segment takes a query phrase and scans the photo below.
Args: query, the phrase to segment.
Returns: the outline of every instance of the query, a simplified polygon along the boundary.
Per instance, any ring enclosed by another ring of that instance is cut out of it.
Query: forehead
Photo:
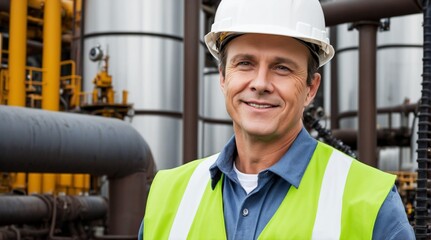
[[[300,62],[306,63],[309,52],[308,48],[303,44],[297,40],[293,38],[285,36],[270,35],[264,34],[244,34],[234,39],[228,44],[227,48],[227,52],[228,58],[238,54],[248,54],[253,55],[257,57],[274,57],[293,58]]]

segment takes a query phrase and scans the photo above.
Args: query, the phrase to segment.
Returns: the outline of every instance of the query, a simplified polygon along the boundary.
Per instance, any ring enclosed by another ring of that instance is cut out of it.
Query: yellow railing
[[[64,89],[70,90],[72,94],[72,98],[69,104],[70,104],[71,107],[75,107],[80,105],[81,85],[81,76],[77,75],[76,74],[76,69],[75,62],[72,60],[65,60],[67,61],[63,61],[59,64],[62,66],[70,65],[71,67],[71,74],[69,75],[61,76],[60,79],[61,88]]]
[[[29,101],[29,107],[35,108],[39,108],[41,106],[42,98],[42,94],[41,96],[43,86],[43,82],[41,81],[41,77],[35,79],[35,76],[38,72],[41,76],[44,70],[41,68],[29,66],[26,66],[26,76],[27,80],[25,81],[26,87],[26,97]]]
[[[7,102],[9,89],[8,83],[9,85],[8,76],[8,69],[0,69],[0,104],[5,105],[7,105]]]

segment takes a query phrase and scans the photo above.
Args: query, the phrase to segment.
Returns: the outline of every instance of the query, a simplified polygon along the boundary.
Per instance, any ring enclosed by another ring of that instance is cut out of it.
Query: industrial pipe
[[[47,222],[52,218],[54,210],[52,206],[56,206],[56,220],[69,221],[81,220],[85,221],[90,220],[102,219],[106,217],[108,210],[107,200],[99,196],[64,196],[54,197],[51,195],[16,196],[15,196],[13,195],[0,196],[0,225],[26,224]]]
[[[200,1],[186,0],[184,10],[184,70],[184,98],[183,131],[183,163],[191,161],[197,158],[198,140],[198,94],[199,72],[198,68],[199,64],[199,32],[200,26],[199,22],[200,16]]]
[[[398,128],[390,129],[384,128],[386,129],[377,129],[377,146],[382,147],[391,147],[395,146],[402,147],[411,147],[411,130],[403,128]],[[331,131],[334,137],[340,140],[345,144],[352,147],[353,150],[356,150],[357,142],[358,130],[354,129],[335,129]]]
[[[358,139],[358,156],[360,161],[377,168],[377,134],[376,130],[377,126],[376,112],[376,87],[377,39],[378,22],[364,22],[357,25],[359,32],[359,100],[358,98],[359,106],[359,116],[358,120],[359,124]]]
[[[15,0],[10,5],[10,28],[9,51],[9,82],[8,105],[17,106],[26,106],[26,94],[25,89],[26,73],[25,69],[26,63],[26,57],[27,23],[27,0]],[[14,188],[25,189],[26,177],[24,173],[17,173]]]
[[[422,9],[418,0],[346,0],[338,0],[336,1],[326,1],[321,3],[325,18],[325,22],[327,26],[332,26],[344,23],[366,20],[377,20],[390,17],[399,16],[417,13],[420,13]]]
[[[41,110],[15,107],[0,106],[0,158],[0,165],[3,172],[23,171],[61,173],[89,173],[95,175],[105,175],[109,177],[110,187],[109,228],[109,234],[119,234],[130,235],[135,234],[143,217],[149,185],[154,175],[154,161],[150,150],[147,144],[138,132],[129,124],[117,119],[70,113],[45,111]]]
[[[26,106],[25,86],[26,74],[25,68],[26,62],[27,19],[27,0],[17,0],[11,2],[10,29],[9,54],[9,75],[10,79],[9,83],[8,104],[14,106]]]
[[[42,91],[42,108],[46,110],[57,111],[59,110],[59,101],[60,79],[61,44],[61,4],[60,0],[51,0],[45,2],[44,13],[43,40],[44,45],[49,47],[43,48],[43,83],[44,83]]]
[[[3,172],[27,171],[35,172],[66,173],[89,173],[95,175],[101,175],[105,174],[111,177],[122,177],[137,172],[145,172],[151,164],[152,156],[147,144],[138,132],[128,123],[115,119],[71,113],[44,111],[43,110],[4,106],[0,106],[0,165]]]
[[[418,107],[418,103],[405,103],[407,104],[403,104],[392,107],[386,107],[378,108],[377,111],[378,114],[394,114],[396,113],[401,114],[405,114],[414,113],[417,111]],[[357,111],[344,111],[346,112],[339,113],[338,116],[338,121],[342,120],[342,119],[351,117],[355,117],[359,114],[358,113]]]
[[[43,70],[42,105],[43,110],[59,111],[60,99],[60,72],[61,50],[61,4],[60,0],[44,1],[44,12],[43,41],[44,45],[49,47],[43,48]],[[54,193],[56,182],[55,174],[46,173],[42,175],[43,180],[42,193]]]

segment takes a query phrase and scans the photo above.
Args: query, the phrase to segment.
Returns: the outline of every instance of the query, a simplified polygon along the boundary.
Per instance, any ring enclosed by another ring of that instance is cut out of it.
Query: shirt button
[[[249,212],[250,211],[246,208],[244,208],[242,212],[242,214],[244,217],[248,216]]]

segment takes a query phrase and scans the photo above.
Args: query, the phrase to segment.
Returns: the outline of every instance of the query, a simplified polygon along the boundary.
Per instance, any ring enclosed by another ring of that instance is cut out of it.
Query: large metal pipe
[[[102,219],[106,217],[108,210],[107,200],[99,196],[60,196],[55,198],[51,195],[18,196],[0,196],[0,225],[25,224],[48,222],[52,218],[54,210],[54,205],[56,208],[56,219],[61,221],[88,220]]]
[[[144,172],[151,165],[150,160],[151,153],[147,144],[138,132],[128,123],[115,119],[70,113],[45,111],[41,110],[16,107],[0,106],[0,164],[2,172],[26,171],[60,173],[88,173],[96,175],[101,175],[105,174],[111,177],[119,177],[138,172]]]
[[[184,29],[184,100],[183,135],[183,162],[185,163],[193,160],[197,158],[198,142],[198,102],[199,98],[198,93],[199,73],[198,69],[199,63],[199,32],[200,26],[199,21],[200,5],[200,1],[192,0],[185,0]]]
[[[147,193],[153,174],[154,164],[152,155],[148,145],[141,136],[130,124],[116,119],[94,116],[60,112],[55,112],[15,107],[0,106],[0,158],[0,165],[3,172],[20,171],[63,173],[90,173],[94,175],[108,175],[110,183],[110,194],[109,220],[110,234],[121,234],[134,235],[144,214]]]
[[[343,23],[360,21],[363,20],[377,20],[384,18],[412,14],[421,12],[422,8],[418,0],[342,0],[338,0],[336,1],[326,1],[321,3],[325,16],[325,21],[327,26],[332,26]]]
[[[359,36],[359,100],[358,98],[359,106],[359,120],[358,149],[358,154],[359,160],[373,167],[377,167],[377,139],[376,100],[376,65],[377,59],[376,55],[377,49],[377,33],[378,23],[374,22],[367,22],[362,24],[358,24]]]
[[[149,185],[143,184],[132,184],[138,182],[150,182],[146,180],[149,176],[150,172],[146,173],[140,172],[120,178],[113,178],[109,179],[109,213],[110,213],[108,221],[109,227],[109,234],[118,235],[136,235],[144,214],[145,207],[140,207],[146,202]]]
[[[27,33],[27,0],[15,0],[10,5],[10,28],[9,51],[9,82],[8,105],[17,106],[26,106],[26,97],[25,86],[26,74],[25,70],[26,62],[26,53],[27,45],[26,47]],[[26,187],[26,177],[24,173],[18,173],[13,187],[23,189]]]

